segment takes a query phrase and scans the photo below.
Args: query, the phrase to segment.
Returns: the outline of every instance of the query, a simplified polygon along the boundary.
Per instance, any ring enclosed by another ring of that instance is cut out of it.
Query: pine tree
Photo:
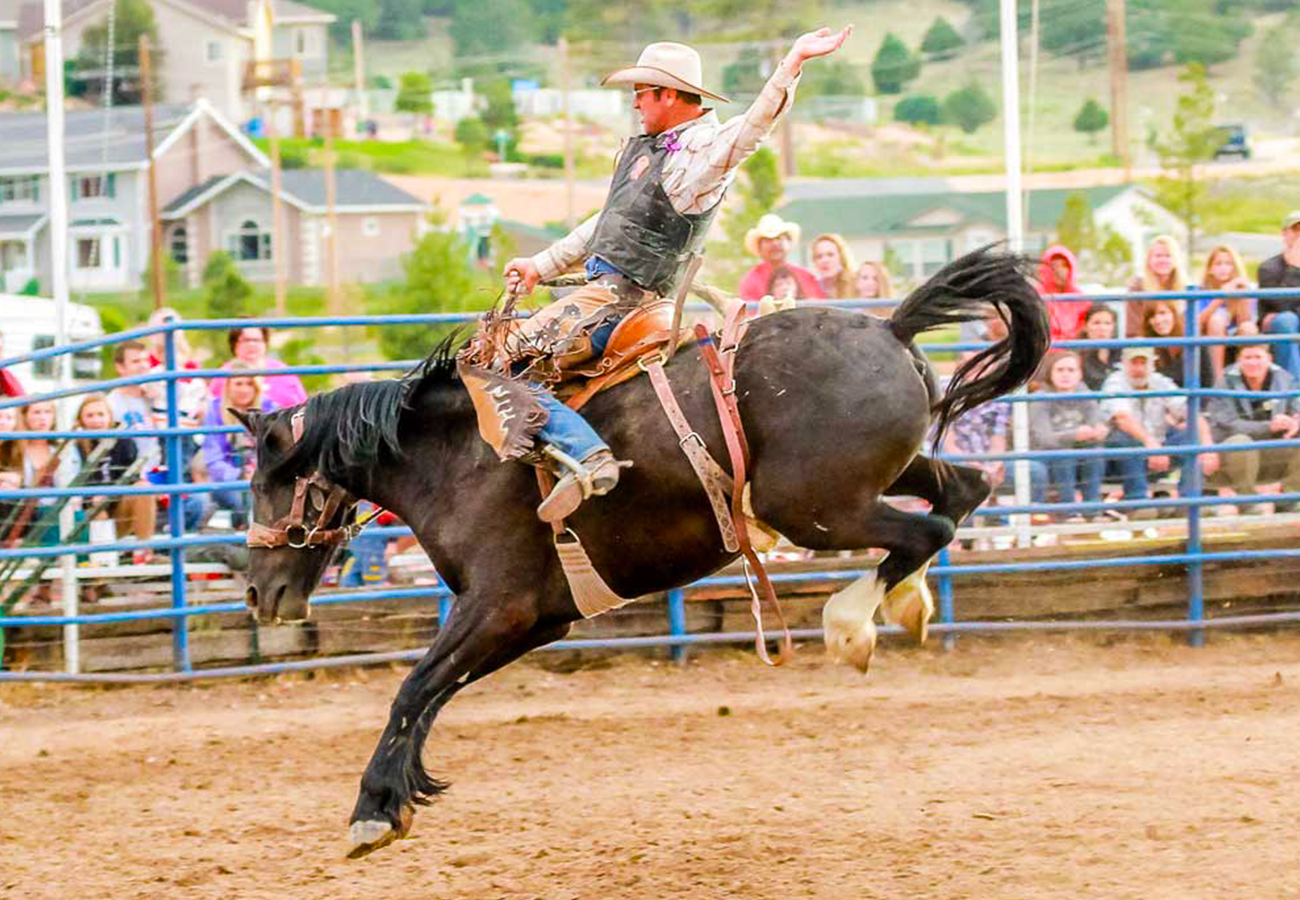
[[[1096,133],[1106,128],[1109,123],[1109,116],[1106,110],[1101,107],[1095,99],[1089,98],[1083,105],[1074,120],[1073,126],[1075,131],[1089,135],[1089,142],[1095,145]]]
[[[975,81],[965,87],[950,93],[943,102],[944,120],[959,126],[964,133],[973,133],[984,125],[994,120],[997,114],[997,107],[986,91]]]
[[[878,94],[899,94],[908,82],[916,78],[920,71],[920,60],[912,54],[901,40],[891,33],[887,33],[884,38],[871,66],[872,78]]]
[[[922,52],[929,54],[934,58],[940,60],[950,59],[957,55],[957,51],[965,45],[965,41],[952,25],[944,17],[939,16],[934,21],[924,35],[920,48]]]

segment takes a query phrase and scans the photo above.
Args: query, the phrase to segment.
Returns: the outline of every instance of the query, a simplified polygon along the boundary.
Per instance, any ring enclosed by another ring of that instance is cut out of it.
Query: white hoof
[[[824,641],[831,658],[853,666],[863,673],[868,671],[877,641],[877,631],[873,620],[876,611],[884,599],[883,588],[877,581],[874,570],[832,596],[825,605],[823,611]]]
[[[929,561],[922,567],[895,586],[885,597],[883,611],[886,622],[903,626],[920,643],[924,643],[928,635],[928,623],[933,616],[935,608],[932,595],[926,579]]]
[[[388,821],[368,820],[353,822],[349,829],[349,840],[353,846],[347,857],[352,859],[359,858],[385,846],[397,839],[397,833]]]

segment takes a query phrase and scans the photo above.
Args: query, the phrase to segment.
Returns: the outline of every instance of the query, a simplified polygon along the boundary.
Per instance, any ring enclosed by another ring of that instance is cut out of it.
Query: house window
[[[929,276],[936,272],[951,260],[951,242],[945,238],[924,238],[919,241],[923,276]]]
[[[39,178],[35,176],[18,176],[12,177],[0,178],[0,203],[19,201],[39,201]]]
[[[364,236],[371,237],[376,237],[380,235],[380,225],[379,220],[374,216],[363,218],[362,225],[362,232]]]
[[[254,220],[245,220],[239,230],[228,237],[228,250],[237,261],[264,261],[272,258],[271,237],[270,233],[262,231]]]
[[[77,238],[76,243],[76,268],[81,269],[96,269],[101,267],[101,238]]]
[[[170,236],[169,249],[171,257],[175,262],[183,264],[188,263],[188,240],[187,231],[184,225],[174,227]]]
[[[308,55],[308,35],[305,29],[295,29],[295,54],[300,57]]]
[[[221,62],[224,58],[224,47],[221,41],[217,40],[207,40],[205,43],[205,58],[207,62],[211,64]]]
[[[71,185],[71,199],[76,200],[96,198],[115,198],[115,173],[80,176],[73,177]]]

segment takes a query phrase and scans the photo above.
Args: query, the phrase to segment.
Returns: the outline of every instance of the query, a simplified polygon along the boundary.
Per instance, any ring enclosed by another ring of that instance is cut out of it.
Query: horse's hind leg
[[[567,619],[539,616],[535,599],[519,599],[504,605],[497,597],[495,604],[467,593],[458,597],[454,615],[416,667],[408,674],[391,706],[390,718],[362,778],[358,799],[350,819],[351,858],[362,856],[406,835],[412,823],[414,805],[426,805],[432,797],[446,790],[447,784],[431,777],[425,770],[421,758],[424,742],[440,709],[463,687],[535,649],[563,636],[569,627]]]

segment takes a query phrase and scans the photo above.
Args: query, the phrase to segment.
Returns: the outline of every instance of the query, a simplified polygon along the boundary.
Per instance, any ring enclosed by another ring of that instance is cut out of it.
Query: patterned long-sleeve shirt
[[[792,101],[800,75],[793,72],[784,61],[771,76],[754,102],[744,114],[721,124],[713,110],[675,128],[682,149],[670,154],[663,167],[662,186],[675,210],[684,215],[700,214],[715,206],[735,177],[737,168],[758,149]],[[531,258],[542,280],[552,279],[586,257],[586,250],[600,217],[597,212],[569,234]]]

